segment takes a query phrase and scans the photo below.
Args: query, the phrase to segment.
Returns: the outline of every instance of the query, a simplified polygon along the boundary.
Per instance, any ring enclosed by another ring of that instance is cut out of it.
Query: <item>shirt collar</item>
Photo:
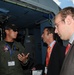
[[[69,40],[69,43],[72,44],[74,40],[74,33]]]
[[[49,45],[51,48],[56,41],[55,40]]]

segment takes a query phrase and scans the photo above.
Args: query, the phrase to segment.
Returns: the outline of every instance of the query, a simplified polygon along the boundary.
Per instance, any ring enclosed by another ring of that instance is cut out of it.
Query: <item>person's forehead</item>
[[[57,16],[56,14],[55,21],[56,21],[61,19],[61,15],[59,13]]]
[[[13,32],[14,30],[10,28],[9,27],[8,31]]]
[[[10,28],[6,31],[12,31],[14,30]]]
[[[47,29],[44,29],[43,33],[44,32],[46,34],[48,32]]]
[[[47,28],[45,28],[43,32],[47,32]]]

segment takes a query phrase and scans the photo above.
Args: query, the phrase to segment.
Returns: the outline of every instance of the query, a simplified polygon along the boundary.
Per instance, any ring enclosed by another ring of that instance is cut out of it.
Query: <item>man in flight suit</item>
[[[15,25],[16,24],[13,24],[7,23],[4,28],[5,28],[4,32],[5,30],[5,36],[4,40],[0,41],[0,74],[3,75],[24,75],[24,72],[22,68],[22,64],[23,66],[26,65],[28,62],[28,58],[29,52],[27,55],[24,48],[20,43],[19,43],[14,40],[15,39],[16,39],[18,33],[17,28]]]

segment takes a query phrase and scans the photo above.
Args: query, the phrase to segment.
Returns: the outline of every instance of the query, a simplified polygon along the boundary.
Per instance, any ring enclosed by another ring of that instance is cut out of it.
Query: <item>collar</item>
[[[56,41],[55,40],[48,46],[52,47]]]
[[[72,44],[74,40],[74,33],[69,40],[69,43]]]

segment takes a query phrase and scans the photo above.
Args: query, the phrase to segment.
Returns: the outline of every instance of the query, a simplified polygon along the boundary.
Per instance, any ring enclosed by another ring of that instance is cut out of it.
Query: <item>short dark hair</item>
[[[52,33],[53,35],[53,39],[57,39],[54,37],[56,36],[55,29],[54,27],[45,27],[43,30],[47,29],[47,33],[48,31],[47,35],[48,34]]]

